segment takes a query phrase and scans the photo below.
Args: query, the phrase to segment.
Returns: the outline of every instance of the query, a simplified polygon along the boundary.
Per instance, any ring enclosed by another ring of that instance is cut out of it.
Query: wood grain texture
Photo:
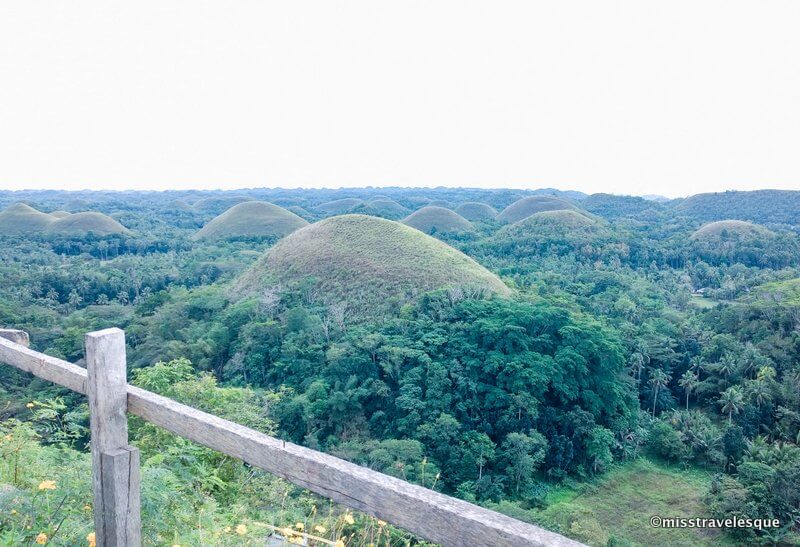
[[[117,454],[128,447],[127,405],[127,370],[124,332],[117,328],[113,328],[85,334],[85,355],[87,366],[87,396],[89,401],[94,505],[94,520],[97,543],[104,547],[134,545],[130,543],[119,543],[120,539],[128,536],[126,521],[121,520],[134,505],[129,498],[134,493],[138,500],[139,483],[129,483],[131,474],[129,469],[110,467],[111,473],[107,475],[103,460],[104,453],[107,460],[119,466],[123,465],[122,456],[112,458],[111,454]]]
[[[41,378],[63,386],[71,390],[86,395],[87,373],[86,369],[59,359],[34,351],[25,346],[0,337],[0,361]]]
[[[99,545],[106,547],[137,547],[141,545],[140,488],[140,460],[138,448],[128,446],[122,449],[101,453],[101,462],[103,481],[103,494],[104,504],[102,510],[103,528],[105,533],[104,542]]]

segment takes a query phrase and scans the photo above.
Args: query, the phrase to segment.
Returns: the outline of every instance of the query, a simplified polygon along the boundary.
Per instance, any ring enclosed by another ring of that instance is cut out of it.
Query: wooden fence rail
[[[128,445],[126,413],[133,414],[180,436],[244,461],[343,505],[379,518],[428,540],[448,546],[576,546],[580,544],[563,536],[466,502],[292,443],[288,443],[131,385],[127,384],[124,332],[116,328],[87,334],[85,340],[87,369],[29,349],[27,333],[0,328],[0,362],[4,363],[88,396],[90,409],[95,531],[99,546],[139,546],[141,542],[139,503],[139,457],[137,449]]]

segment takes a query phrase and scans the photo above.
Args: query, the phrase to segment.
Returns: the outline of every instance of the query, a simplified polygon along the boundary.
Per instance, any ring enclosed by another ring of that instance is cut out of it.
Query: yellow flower
[[[325,526],[320,525],[316,525],[313,530],[320,534],[324,534],[327,530]]]
[[[85,505],[84,505],[83,509],[86,511],[91,511],[91,506],[87,504]]]
[[[247,534],[247,529],[246,525],[242,524],[240,524],[236,526],[236,533],[240,535],[244,535]]]
[[[56,485],[55,481],[49,480],[45,480],[40,483],[38,487],[39,490],[54,490],[56,489]]]
[[[29,408],[29,409],[34,407],[34,403],[30,402],[26,404],[26,407]],[[46,542],[46,539],[45,540]]]
[[[37,535],[35,540],[36,544],[38,544],[42,545],[46,544],[48,540],[48,536],[43,533],[41,533]]]
[[[353,514],[348,513],[346,515],[345,513],[344,519],[347,524],[354,524],[354,519],[352,515]]]
[[[346,547],[345,542],[341,540],[337,540],[334,547]]]
[[[225,528],[225,532],[227,533],[230,533],[232,530],[233,529],[229,526]]]
[[[5,441],[11,441],[13,437],[12,436],[11,434],[6,434],[4,438]]]
[[[300,522],[298,522],[295,524],[295,528],[302,531],[303,529],[304,531],[304,524]]]
[[[377,522],[378,525],[381,526],[385,526],[387,523],[388,522],[378,519]]]
[[[95,532],[90,532],[86,537],[86,539],[88,543],[88,547],[96,547],[96,536]]]

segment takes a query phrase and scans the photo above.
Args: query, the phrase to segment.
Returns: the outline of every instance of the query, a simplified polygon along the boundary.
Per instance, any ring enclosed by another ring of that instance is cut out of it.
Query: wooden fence
[[[560,535],[489,510],[307,448],[283,441],[128,384],[126,377],[125,335],[122,330],[114,328],[85,334],[85,368],[29,349],[28,335],[24,331],[0,329],[0,362],[4,363],[87,396],[89,401],[93,482],[95,532],[98,546],[137,546],[141,545],[139,452],[128,444],[127,413],[138,416],[173,433],[260,468],[343,505],[379,518],[428,540],[448,546],[575,546],[580,544]]]

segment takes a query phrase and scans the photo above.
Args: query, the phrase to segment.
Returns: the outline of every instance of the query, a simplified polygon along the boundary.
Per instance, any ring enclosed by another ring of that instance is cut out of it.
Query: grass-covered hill
[[[460,233],[473,230],[472,224],[466,219],[452,210],[436,206],[426,206],[416,211],[404,219],[403,223],[419,230],[427,234],[438,233]]]
[[[795,225],[800,224],[800,191],[767,190],[757,191],[734,191],[698,194],[679,201],[674,201],[674,210],[679,214],[700,221],[722,220],[730,217],[747,220],[758,223],[790,224]]]
[[[96,212],[81,212],[62,217],[54,220],[47,226],[47,232],[54,235],[81,236],[91,233],[98,235],[123,234],[129,232],[124,226],[112,218],[104,214]]]
[[[336,215],[346,213],[365,202],[358,198],[342,198],[317,205],[315,209],[323,213]]]
[[[502,228],[487,242],[487,247],[493,255],[502,257],[513,256],[526,256],[564,255],[590,243],[598,243],[604,240],[609,241],[610,232],[605,222],[573,210],[555,210],[536,213],[520,221]],[[602,245],[595,245],[592,247],[602,247]]]
[[[528,227],[547,227],[551,226],[557,229],[573,229],[584,228],[598,224],[597,220],[575,210],[555,210],[551,211],[545,211],[532,215],[507,228],[527,226]]]
[[[559,198],[548,196],[530,196],[521,199],[513,203],[504,209],[497,217],[498,220],[508,223],[515,223],[536,213],[547,211],[576,209],[576,207],[570,203]]]
[[[774,234],[762,226],[748,222],[739,220],[723,220],[706,224],[702,226],[691,235],[691,239],[695,241],[704,241],[702,242],[748,239],[769,238]]]
[[[390,298],[402,300],[424,292],[442,288],[461,288],[466,290],[505,295],[511,293],[500,279],[463,253],[417,230],[394,221],[363,215],[343,215],[329,218],[296,231],[279,242],[238,279],[236,288],[246,294],[257,292],[266,286],[278,284],[296,284],[312,278],[323,300],[333,303],[345,301],[350,305],[361,306],[366,310],[367,306],[384,307]]]
[[[352,208],[349,212],[356,214],[365,214],[395,220],[402,218],[408,214],[408,210],[396,201],[389,198],[382,197],[364,202]]]
[[[494,219],[497,215],[498,212],[491,206],[485,203],[477,202],[467,202],[458,206],[454,211],[469,221],[480,221]]]
[[[209,222],[192,237],[196,239],[220,239],[282,237],[308,224],[308,222],[296,214],[281,207],[266,202],[256,201],[251,201],[235,205]]]
[[[0,212],[0,235],[18,235],[43,232],[54,220],[54,217],[41,212],[26,204],[22,203],[17,203]]]
[[[203,198],[195,202],[192,207],[196,211],[201,213],[218,215],[231,207],[243,202],[250,201],[250,197],[238,195],[221,195],[211,197]]]

